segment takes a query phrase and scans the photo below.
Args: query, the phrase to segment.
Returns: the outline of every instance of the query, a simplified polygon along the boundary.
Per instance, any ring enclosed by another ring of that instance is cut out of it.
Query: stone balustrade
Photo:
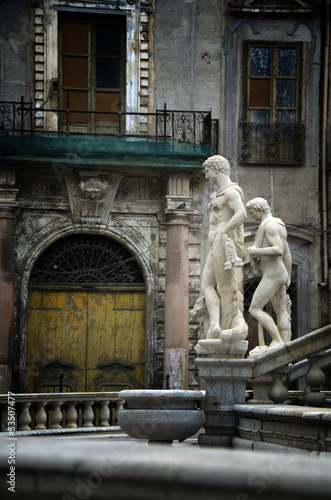
[[[8,395],[0,395],[1,415],[1,432],[8,432],[8,413],[15,414],[16,426],[16,431],[43,431],[48,429],[57,430],[65,429],[96,428],[107,428],[117,424],[117,413],[123,403],[118,396],[118,392],[103,392],[99,393],[50,393],[28,394],[13,394],[10,399],[11,403],[8,407]]]
[[[288,377],[288,382],[293,382],[305,376],[307,372],[309,367],[309,363],[308,359],[303,359],[295,363],[292,363]],[[319,362],[320,369],[331,365],[331,349],[327,349],[319,358]]]

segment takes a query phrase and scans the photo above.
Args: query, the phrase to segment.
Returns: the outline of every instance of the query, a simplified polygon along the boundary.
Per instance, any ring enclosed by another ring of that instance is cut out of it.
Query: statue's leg
[[[224,270],[224,265],[226,261],[226,257],[223,245],[220,244],[216,250],[214,250],[214,257],[213,261],[216,280],[217,290],[219,296],[221,300],[221,314],[220,325],[222,330],[232,329],[233,324],[233,320],[238,310],[238,297],[235,285],[235,272],[233,267],[228,270]]]
[[[281,337],[284,342],[290,342],[292,334],[291,331],[291,325],[290,314],[287,307],[288,296],[286,292],[286,287],[287,286],[283,285],[271,300],[272,304],[277,316],[277,327]]]
[[[207,334],[207,339],[212,338],[218,338],[221,332],[220,323],[220,298],[215,288],[216,287],[216,283],[213,265],[213,257],[211,252],[210,252],[207,259],[202,276],[201,281],[201,287],[202,293],[204,297],[207,309],[209,314],[210,324]]]
[[[253,296],[251,304],[249,311],[252,316],[256,318],[259,323],[270,333],[272,340],[270,347],[283,343],[281,336],[275,323],[270,315],[263,311],[263,307],[273,298],[279,289],[279,284],[275,283],[273,280],[268,278],[264,274]]]

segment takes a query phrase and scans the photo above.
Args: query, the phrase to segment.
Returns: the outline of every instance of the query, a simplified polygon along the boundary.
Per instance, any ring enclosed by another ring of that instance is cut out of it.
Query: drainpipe
[[[322,224],[323,246],[323,267],[322,282],[318,285],[323,287],[327,286],[328,280],[328,248],[327,203],[327,174],[326,170],[327,156],[327,122],[328,100],[328,89],[329,67],[330,32],[330,21],[329,16],[330,0],[326,0],[325,40],[324,55],[324,71],[323,94],[322,125],[321,170],[322,168]]]

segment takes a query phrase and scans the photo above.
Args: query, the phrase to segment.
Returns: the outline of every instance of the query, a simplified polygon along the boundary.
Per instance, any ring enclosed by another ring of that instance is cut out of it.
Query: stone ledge
[[[302,456],[331,458],[331,452],[325,452],[311,451],[300,449],[293,448],[272,443],[263,442],[257,441],[251,441],[246,439],[240,438],[233,438],[233,448],[238,449],[263,452],[269,452],[285,454],[293,454]]]
[[[308,453],[314,452],[331,454],[331,409],[281,405],[245,405],[242,404],[233,406],[239,419],[238,431],[239,437],[245,444],[244,448],[247,448],[247,443],[251,443],[251,449],[261,449],[265,449],[267,445],[274,446],[281,446],[282,449],[299,450],[303,450]],[[262,447],[259,448],[256,443],[260,443]],[[234,438],[233,444],[235,444],[237,438]]]
[[[234,407],[238,415],[242,416],[266,420],[288,420],[303,421],[308,420],[310,425],[314,425],[314,421],[319,424],[325,422],[325,425],[330,425],[331,419],[331,408],[318,408],[283,405],[276,405],[272,404],[268,405],[247,405],[239,404]]]
[[[106,427],[82,427],[72,428],[50,429],[41,430],[19,431],[15,431],[12,437],[9,432],[0,432],[0,439],[4,438],[8,439],[20,437],[35,436],[56,436],[65,435],[80,434],[103,433],[122,433],[121,427],[117,426],[110,426]]]

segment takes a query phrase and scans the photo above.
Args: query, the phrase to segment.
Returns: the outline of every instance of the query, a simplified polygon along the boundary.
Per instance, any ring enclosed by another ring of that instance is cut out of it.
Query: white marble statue
[[[228,160],[220,156],[216,155],[211,157],[204,162],[205,175],[209,182],[217,186],[217,190],[213,192],[208,206],[209,214],[209,236],[210,250],[201,279],[201,287],[203,298],[199,299],[201,303],[197,305],[200,310],[206,307],[208,328],[206,335],[206,339],[222,339],[222,331],[224,336],[247,333],[248,328],[243,316],[241,287],[242,283],[242,259],[244,255],[244,242],[243,223],[247,216],[242,189],[230,179],[230,166]]]
[[[256,220],[261,222],[257,231],[254,244],[246,250],[251,259],[252,266],[261,268],[262,278],[253,296],[250,307],[249,312],[259,323],[260,335],[260,345],[249,354],[258,354],[268,348],[276,347],[291,340],[290,301],[286,291],[290,284],[292,260],[287,240],[287,233],[284,222],[278,218],[273,217],[268,202],[262,198],[256,198],[248,202],[246,206],[251,216]],[[269,314],[263,311],[264,306],[271,301],[277,317],[277,326]],[[261,327],[268,331],[272,338],[270,346],[265,346],[263,336],[261,332]]]

